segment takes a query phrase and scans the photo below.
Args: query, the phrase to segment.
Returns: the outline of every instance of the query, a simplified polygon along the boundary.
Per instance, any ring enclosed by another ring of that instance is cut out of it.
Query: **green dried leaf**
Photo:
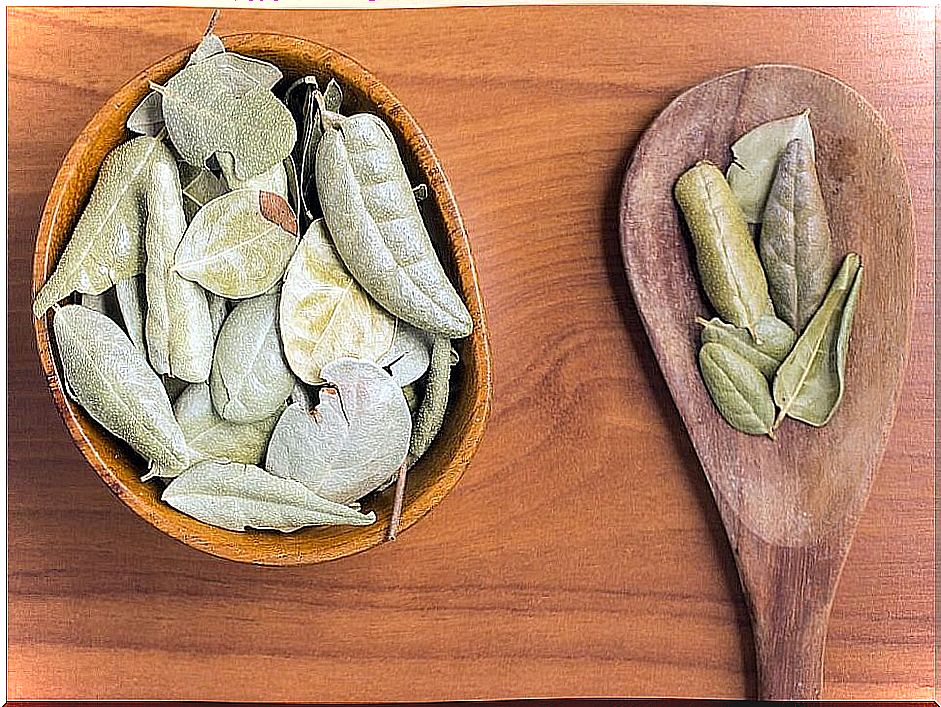
[[[297,213],[304,229],[321,214],[314,176],[314,168],[317,148],[323,132],[322,122],[320,121],[318,104],[321,100],[329,111],[338,112],[342,101],[342,93],[336,80],[330,79],[325,93],[321,94],[316,76],[304,76],[295,81],[287,90],[286,101],[294,116],[298,133],[298,139],[293,149],[292,156],[296,169],[298,184],[299,205]]]
[[[250,85],[240,75],[237,85],[251,87],[256,85],[266,89],[272,88],[282,77],[280,70],[270,63],[233,53],[226,53],[222,41],[213,34],[207,34],[190,57],[186,65],[188,67],[203,61],[225,65],[229,70],[240,72],[254,80]],[[156,91],[151,91],[132,112],[127,121],[127,126],[130,131],[151,136],[157,136],[165,126],[161,95]]]
[[[720,413],[727,422],[735,428],[748,434],[756,435],[767,434],[771,437],[775,410],[768,382],[759,370],[732,350],[719,343],[706,343],[700,348],[699,359],[700,367],[707,390]]]
[[[216,339],[229,312],[227,300],[224,298],[207,291],[206,292],[213,335],[213,342]]]
[[[192,464],[209,459],[254,464],[262,463],[270,435],[281,414],[281,409],[269,418],[248,424],[239,424],[227,421],[218,415],[212,405],[209,387],[205,382],[188,386],[179,396],[173,406],[173,412],[193,453]],[[178,476],[184,470],[172,470],[156,464],[144,480],[157,476],[165,478]]]
[[[760,223],[779,159],[791,139],[799,138],[807,142],[813,155],[814,143],[809,118],[809,109],[798,115],[764,123],[745,134],[731,146],[734,159],[727,172],[728,183],[748,222]]]
[[[415,417],[413,432],[410,441],[407,464],[410,468],[426,452],[442,427],[446,412],[449,395],[452,360],[450,340],[446,337],[437,336],[433,338],[428,374],[426,379],[424,395]]]
[[[379,365],[388,369],[398,384],[403,387],[417,380],[424,375],[429,368],[433,336],[408,324],[402,320],[395,320],[395,333],[389,351],[378,360]]]
[[[184,278],[195,281],[211,292],[227,298],[248,298],[264,293],[280,280],[298,243],[295,218],[286,201],[275,194],[250,190],[239,190],[224,194],[205,205],[196,215],[187,229],[177,252],[175,270]]]
[[[373,114],[359,114],[346,118],[336,114],[324,113],[325,132],[319,143],[315,167],[317,188],[326,223],[340,256],[355,279],[375,300],[393,314],[424,330],[457,338],[466,336],[472,331],[472,321],[466,307],[445,274],[421,217],[393,137],[387,126]]]
[[[290,153],[296,138],[295,126],[289,111],[272,93],[239,68],[224,62],[203,61],[187,67],[169,79],[165,86],[151,85],[162,97],[162,107],[170,139],[183,158],[191,164],[203,166],[208,158],[217,152],[230,152],[235,160],[235,172],[241,180],[262,173],[281,161]]]
[[[779,161],[777,172],[765,208],[759,243],[760,256],[767,274],[770,291],[776,314],[797,331],[802,331],[824,299],[832,274],[830,245],[831,237],[826,210],[816,172],[812,145],[798,138],[789,142]]]
[[[226,183],[206,167],[196,168],[189,166],[189,170],[195,170],[195,174],[191,176],[182,188],[184,210],[187,223],[190,223],[198,212],[204,205],[228,191]],[[184,174],[181,168],[181,182]]]
[[[244,424],[264,420],[279,410],[290,395],[294,384],[294,378],[283,356],[277,328],[278,295],[266,295],[245,301],[236,306],[226,319],[217,338],[210,379],[210,387],[213,404],[221,416],[227,420]]]
[[[126,442],[146,459],[160,462],[172,468],[183,468],[189,463],[189,452],[182,432],[174,417],[167,394],[159,378],[117,324],[105,315],[78,305],[66,305],[57,310],[53,319],[53,329],[61,360],[63,377],[67,384],[67,391],[90,415],[110,432]]]
[[[166,146],[154,138],[143,136],[119,145],[103,161],[96,184],[52,275],[37,295],[33,307],[34,316],[40,317],[54,304],[74,291],[89,294],[100,294],[119,281],[141,273],[144,267],[143,233],[146,221],[145,196],[155,159],[168,155]]]
[[[172,481],[163,492],[162,500],[178,510],[203,522],[229,530],[242,531],[249,528],[290,532],[312,525],[369,525],[375,521],[374,513],[363,514],[349,507],[326,500],[297,482],[271,475],[259,467],[246,464],[207,461],[196,465]]]
[[[321,369],[335,359],[345,356],[375,361],[388,352],[394,338],[395,320],[375,303],[350,275],[336,253],[323,220],[312,223],[288,265],[281,294],[280,313],[280,329],[285,355],[293,372],[302,380],[311,384],[322,382]]]
[[[675,196],[683,212],[695,245],[698,270],[705,293],[723,320],[748,330],[756,341],[760,340],[755,331],[757,320],[773,311],[766,278],[746,223],[720,171],[712,163],[701,161],[681,175],[675,186]]]
[[[165,122],[163,116],[161,96],[156,92],[151,90],[129,116],[126,125],[129,131],[143,135],[154,137],[158,136],[165,127]]]
[[[773,316],[767,315],[757,320],[755,331],[762,344],[757,344],[746,330],[730,325],[717,318],[709,320],[696,319],[703,327],[701,338],[702,343],[721,343],[756,367],[769,379],[773,377],[778,367],[791,350],[796,340],[796,334],[787,324]]]
[[[846,354],[863,271],[859,255],[850,252],[846,257],[821,306],[798,339],[792,351],[778,369],[773,386],[774,400],[780,409],[775,428],[788,416],[818,427],[828,423],[843,397]]]
[[[323,374],[329,385],[320,390],[320,403],[313,413],[298,402],[288,406],[275,428],[268,446],[266,467],[271,473],[298,481],[322,496],[340,503],[347,503],[363,497],[390,479],[405,459],[412,427],[411,417],[402,391],[389,374],[375,364],[350,358],[341,358],[324,367]]]
[[[144,276],[135,276],[117,282],[115,286],[116,297],[125,331],[138,350],[145,355],[147,350],[144,332],[146,311],[144,285]]]
[[[217,153],[217,158],[223,174],[224,184],[230,192],[240,189],[247,189],[274,193],[288,201],[289,192],[288,187],[288,176],[284,162],[273,165],[270,169],[259,175],[241,180],[234,173],[234,158],[228,153]]]
[[[202,382],[208,378],[213,356],[212,326],[205,294],[199,286],[181,277],[173,271],[175,253],[181,241],[186,226],[177,165],[167,150],[163,155],[155,160],[151,172],[152,177],[146,193],[148,215],[145,233],[146,258],[145,279],[147,305],[145,327],[146,344],[150,362],[156,372],[191,382]]]

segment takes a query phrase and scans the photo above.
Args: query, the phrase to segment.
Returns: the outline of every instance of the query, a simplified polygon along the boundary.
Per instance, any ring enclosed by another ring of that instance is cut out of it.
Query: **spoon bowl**
[[[911,197],[904,166],[886,124],[857,92],[827,74],[795,66],[763,65],[734,71],[696,86],[676,98],[648,128],[637,147],[623,182],[620,216],[621,249],[631,289],[654,352],[711,487],[736,560],[752,616],[757,647],[761,697],[772,699],[816,698],[820,695],[826,623],[840,572],[885,445],[898,402],[913,313],[915,258]],[[722,419],[705,390],[697,363],[700,329],[694,319],[714,315],[698,282],[693,246],[671,191],[679,175],[701,159],[711,160],[724,170],[731,160],[731,144],[747,131],[768,120],[794,115],[808,108],[814,133],[818,174],[832,232],[833,274],[846,252],[859,252],[865,269],[847,361],[845,395],[830,424],[818,429],[787,418],[773,440],[739,433]]]

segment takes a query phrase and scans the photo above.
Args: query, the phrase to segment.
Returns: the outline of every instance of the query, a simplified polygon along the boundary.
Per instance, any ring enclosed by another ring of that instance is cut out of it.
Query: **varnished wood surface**
[[[825,698],[927,698],[933,694],[934,584],[933,459],[933,9],[766,10],[717,8],[557,7],[364,12],[225,11],[218,32],[271,31],[305,36],[350,54],[390,86],[426,131],[452,183],[475,255],[492,337],[495,385],[493,414],[481,447],[462,480],[440,506],[394,543],[330,564],[289,570],[244,566],[199,554],[146,525],[114,498],[75,449],[44,385],[29,318],[29,271],[39,214],[59,163],[87,120],[126,79],[201,33],[207,12],[178,10],[9,9],[9,107],[9,691],[13,699],[55,697],[268,700],[390,700],[578,695],[748,696],[756,692],[751,631],[727,542],[701,470],[653,357],[623,275],[617,237],[618,194],[624,168],[643,128],[682,90],[727,69],[763,62],[799,63],[831,73],[860,91],[886,119],[900,147],[913,189],[918,253],[915,322],[901,405],[838,588],[827,641]]]

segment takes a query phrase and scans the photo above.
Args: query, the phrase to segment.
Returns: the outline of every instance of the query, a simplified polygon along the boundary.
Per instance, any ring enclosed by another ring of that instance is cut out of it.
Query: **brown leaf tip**
[[[263,217],[295,236],[298,234],[298,225],[295,215],[287,201],[282,197],[277,194],[265,191],[259,192],[259,204],[261,213]]]

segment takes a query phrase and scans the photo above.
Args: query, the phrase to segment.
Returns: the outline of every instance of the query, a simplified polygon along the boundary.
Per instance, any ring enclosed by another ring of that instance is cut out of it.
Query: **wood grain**
[[[755,666],[747,612],[718,513],[629,295],[617,239],[617,196],[631,150],[650,121],[682,90],[729,69],[765,62],[798,63],[831,73],[861,92],[887,120],[901,150],[913,189],[918,256],[915,322],[900,408],[841,579],[827,635],[825,698],[927,698],[933,695],[934,595],[932,137],[934,12],[930,9],[754,9],[633,7],[535,7],[358,12],[224,11],[219,32],[270,31],[303,36],[347,52],[388,84],[424,128],[450,178],[475,254],[494,352],[494,407],[487,434],[461,482],[437,509],[394,543],[324,566],[276,569],[244,566],[200,554],[169,539],[126,510],[103,485],[71,442],[41,375],[28,313],[30,260],[42,206],[67,147],[106,98],[139,69],[194,41],[206,23],[206,12],[174,9],[9,9],[9,107],[9,682],[10,698],[86,697],[263,700],[395,700],[576,695],[754,696]]]
[[[894,418],[911,325],[914,290],[914,225],[909,185],[902,160],[882,118],[853,89],[825,74],[796,66],[762,65],[733,71],[695,86],[675,99],[644,132],[625,175],[620,215],[621,246],[631,291],[661,369],[710,484],[731,545],[751,613],[759,676],[759,695],[764,699],[818,699],[823,685],[822,664],[827,625],[838,579]],[[846,372],[846,391],[832,420],[820,430],[788,420],[772,438],[735,433],[714,407],[700,378],[700,327],[694,321],[714,314],[700,283],[695,250],[673,197],[681,175],[703,159],[726,170],[731,159],[730,145],[744,133],[770,120],[810,110],[816,149],[816,164],[837,258],[825,265],[830,279],[847,253],[858,253],[865,273]]]

